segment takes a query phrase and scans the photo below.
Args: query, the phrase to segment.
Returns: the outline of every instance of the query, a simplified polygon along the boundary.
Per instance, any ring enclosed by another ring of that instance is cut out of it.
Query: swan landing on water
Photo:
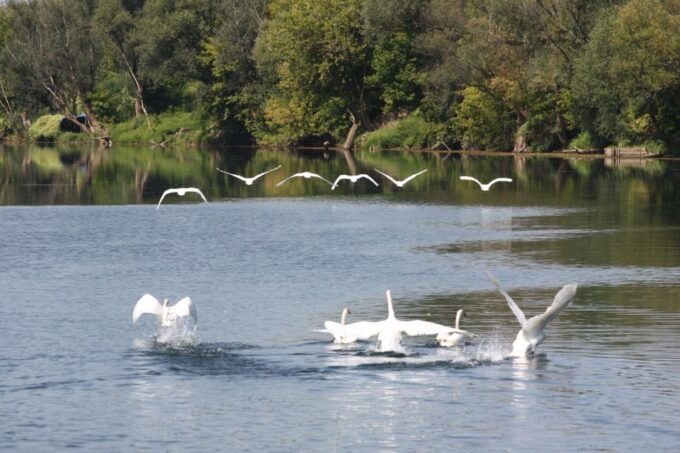
[[[185,297],[172,306],[168,306],[168,299],[166,298],[162,304],[153,296],[147,293],[140,298],[135,305],[132,316],[132,322],[134,323],[144,314],[151,314],[156,316],[162,327],[171,327],[178,323],[181,318],[191,316],[196,323],[197,319],[197,314],[195,306],[193,305],[190,297]]]
[[[397,319],[395,313],[392,301],[391,291],[387,289],[386,294],[388,305],[388,319],[379,323],[378,342],[378,350],[381,352],[402,352],[404,348],[401,342],[404,335],[409,336],[442,335],[449,334],[457,331],[464,332],[457,329],[432,322],[419,320],[403,321]]]
[[[440,346],[451,347],[464,345],[467,340],[477,337],[477,335],[460,329],[460,320],[462,316],[468,316],[463,309],[459,309],[456,314],[455,323],[455,327],[456,331],[449,333],[441,333],[436,336],[436,339]]]
[[[494,284],[498,290],[505,298],[510,308],[521,325],[521,330],[519,331],[513,344],[513,349],[511,355],[514,357],[529,357],[533,355],[536,349],[545,339],[545,330],[550,322],[561,312],[571,304],[575,296],[577,288],[577,284],[569,284],[564,286],[556,295],[552,303],[544,313],[533,317],[527,320],[524,314],[515,302],[501,286],[498,282],[487,269],[486,274]]]

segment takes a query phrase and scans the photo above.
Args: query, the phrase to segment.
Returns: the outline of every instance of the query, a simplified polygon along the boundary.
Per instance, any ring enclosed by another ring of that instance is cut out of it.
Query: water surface
[[[2,341],[0,345],[0,450],[46,451],[78,447],[88,450],[409,451],[464,449],[519,450],[557,449],[675,450],[680,440],[679,404],[680,340],[680,166],[673,162],[644,161],[632,165],[594,160],[464,156],[453,154],[360,153],[352,159],[331,151],[111,149],[4,147],[0,151],[0,270]],[[344,305],[352,308],[351,320],[385,318],[384,290],[390,288],[395,299],[397,317],[451,323],[458,307],[469,311],[463,327],[481,335],[481,341],[464,349],[441,349],[426,337],[406,341],[407,354],[381,354],[369,343],[338,347],[315,331],[328,319],[337,320]],[[580,283],[575,304],[557,318],[535,360],[506,359],[519,325],[482,271],[489,266],[529,315],[542,312],[562,284]],[[146,292],[176,300],[189,294],[198,307],[199,321],[194,343],[158,343],[153,319],[129,322],[134,302]],[[403,177],[427,167],[429,171],[402,190],[363,182],[331,190],[321,182],[299,180],[276,188],[276,183],[295,171],[311,170],[329,177],[350,171],[374,173],[375,168]],[[165,187],[200,186],[211,204],[176,198],[156,211],[155,204]],[[503,175],[516,180],[486,193],[456,178],[464,173],[487,179]],[[282,168],[249,188],[217,172],[215,167],[250,175],[281,164]]]

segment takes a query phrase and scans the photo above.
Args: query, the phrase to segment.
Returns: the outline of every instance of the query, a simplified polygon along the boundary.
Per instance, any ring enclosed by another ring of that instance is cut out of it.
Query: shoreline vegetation
[[[518,0],[397,0],[387,3],[381,0],[209,0],[198,5],[162,0],[12,0],[0,5],[0,142],[89,142],[164,146],[235,145],[314,147],[372,150],[401,149],[479,150],[524,153],[604,154],[614,158],[680,155],[680,3],[676,0],[549,0],[537,3]]]

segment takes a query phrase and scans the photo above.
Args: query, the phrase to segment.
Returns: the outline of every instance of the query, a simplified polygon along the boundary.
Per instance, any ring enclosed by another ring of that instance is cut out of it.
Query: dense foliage
[[[463,148],[525,151],[597,147],[609,144],[637,144],[669,149],[680,148],[680,0],[364,0],[11,0],[0,7],[0,134],[28,135],[30,121],[55,112],[70,119],[93,137],[125,130],[126,137],[164,139],[159,130],[230,143],[334,144],[360,133],[384,129],[379,137],[363,137],[361,142],[394,146],[433,146],[442,143]],[[166,130],[176,122],[178,131]]]

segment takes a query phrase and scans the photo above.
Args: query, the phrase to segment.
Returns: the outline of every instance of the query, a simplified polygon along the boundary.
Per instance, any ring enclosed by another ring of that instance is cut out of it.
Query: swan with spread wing
[[[166,297],[162,304],[153,296],[147,293],[140,298],[135,305],[132,316],[132,322],[136,323],[139,318],[144,314],[151,314],[156,316],[162,327],[172,327],[181,319],[190,316],[196,323],[197,319],[197,312],[190,297],[186,297],[180,300],[175,304],[171,306],[168,305],[168,300]]]
[[[549,324],[565,309],[572,303],[576,294],[577,284],[569,284],[564,286],[556,295],[553,301],[544,313],[532,317],[527,320],[525,315],[519,307],[488,270],[485,272],[489,278],[506,300],[508,305],[520,324],[521,328],[514,341],[511,355],[515,357],[529,357],[534,355],[536,348],[545,340],[545,330]]]

